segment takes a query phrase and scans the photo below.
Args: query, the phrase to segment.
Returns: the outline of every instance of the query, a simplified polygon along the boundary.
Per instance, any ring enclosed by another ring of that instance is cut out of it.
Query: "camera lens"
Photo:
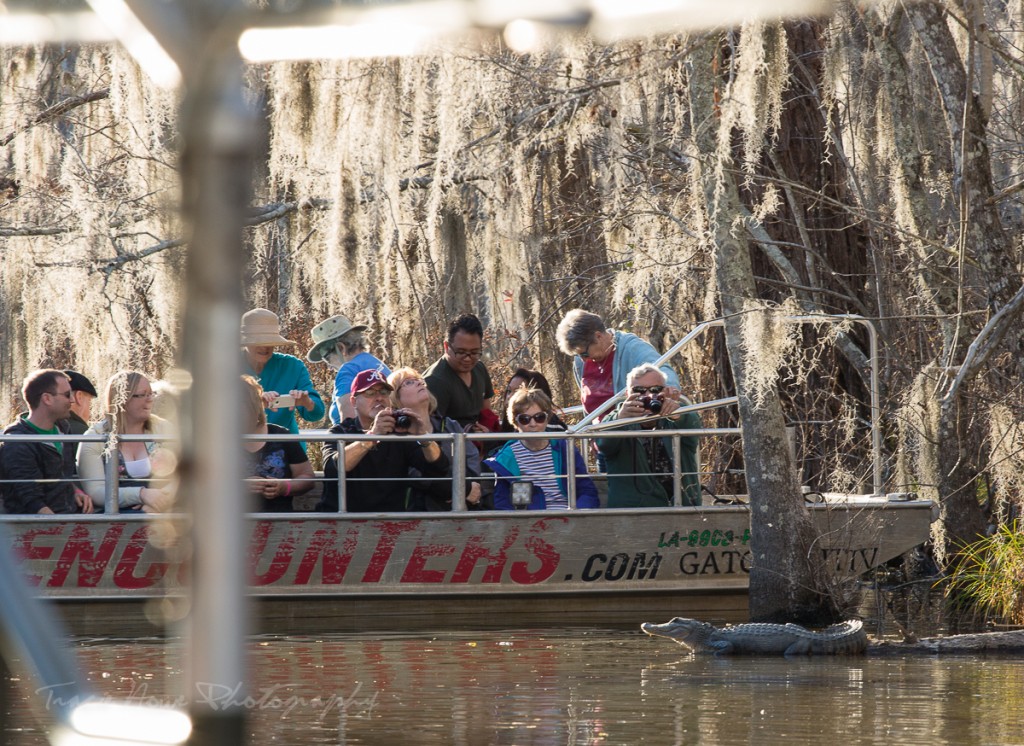
[[[660,413],[662,406],[662,402],[660,398],[645,396],[640,400],[644,409],[654,414]]]
[[[411,426],[412,422],[411,418],[408,414],[400,413],[395,418],[395,425],[396,429],[407,429]]]

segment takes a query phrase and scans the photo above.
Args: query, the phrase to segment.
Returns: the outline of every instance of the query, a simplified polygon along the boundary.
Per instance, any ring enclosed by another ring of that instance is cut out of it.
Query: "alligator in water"
[[[857,620],[842,622],[821,631],[812,631],[795,624],[750,623],[721,628],[693,619],[677,617],[664,624],[643,623],[640,628],[649,635],[670,638],[696,652],[711,652],[717,655],[737,654],[758,655],[851,655],[864,653],[869,643],[861,622]]]

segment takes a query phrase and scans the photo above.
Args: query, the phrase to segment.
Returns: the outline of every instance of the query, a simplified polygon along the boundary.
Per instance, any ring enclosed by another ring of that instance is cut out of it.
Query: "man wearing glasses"
[[[338,477],[340,468],[344,468],[346,476],[346,512],[400,512],[406,510],[409,470],[414,467],[426,478],[451,478],[450,462],[436,441],[421,440],[417,437],[427,433],[427,426],[416,413],[409,409],[394,410],[389,405],[389,395],[393,390],[379,370],[366,370],[357,374],[352,382],[350,400],[357,415],[331,428],[330,433],[365,434],[368,439],[348,442],[340,452],[337,441],[324,443],[324,484],[323,495],[316,509],[322,512],[337,512],[339,504]],[[403,440],[377,440],[373,436],[404,434]]]
[[[451,322],[444,346],[444,355],[425,371],[424,378],[430,391],[437,400],[437,414],[454,419],[468,432],[490,432],[489,428],[480,422],[481,412],[490,409],[490,403],[494,393],[490,376],[481,359],[483,328],[478,318],[471,314],[463,314]]]
[[[14,440],[0,444],[0,492],[5,512],[12,514],[47,514],[92,512],[92,500],[72,483],[69,465],[74,460],[64,458],[65,449],[72,454],[76,444],[55,441],[32,442]],[[48,435],[56,437],[67,432],[65,428],[72,407],[72,387],[69,377],[61,370],[46,369],[33,372],[23,381],[22,394],[30,413],[21,416],[4,430],[4,435]]]
[[[674,492],[672,438],[661,435],[647,438],[598,438],[598,447],[606,460],[608,476],[608,508],[664,507],[672,505]],[[646,430],[654,432],[702,428],[702,422],[695,412],[678,413],[679,406],[690,403],[676,388],[666,385],[666,376],[660,369],[646,362],[627,373],[628,396],[612,416],[616,420],[658,416],[658,418],[623,426],[624,430]],[[682,473],[682,505],[699,505],[701,498],[697,454],[698,436],[682,436],[679,468]]]

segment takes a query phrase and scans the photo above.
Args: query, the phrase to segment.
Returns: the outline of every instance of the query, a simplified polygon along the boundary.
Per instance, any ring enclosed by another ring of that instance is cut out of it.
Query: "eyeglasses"
[[[425,380],[421,378],[411,377],[406,379],[400,384],[399,388],[404,388],[411,385],[425,384]]]
[[[640,395],[649,394],[656,396],[662,393],[667,387],[659,384],[654,386],[633,386],[631,389],[631,393]]]
[[[449,352],[455,357],[473,359],[482,357],[482,349],[472,350],[466,350],[449,348]]]
[[[130,398],[138,400],[147,399],[156,399],[156,393],[151,391],[149,392],[132,394]]]
[[[391,393],[387,390],[382,388],[375,388],[367,390],[358,393],[357,396],[363,396],[369,398],[385,398]]]
[[[594,339],[582,350],[577,353],[583,359],[587,359],[591,357],[590,350],[597,342],[599,340]]]
[[[541,424],[545,423],[548,419],[548,414],[545,412],[539,412],[532,415],[524,413],[521,413],[515,416],[515,420],[519,425],[526,426],[532,421]]]
[[[46,392],[53,396],[62,396],[70,400],[72,398],[73,394],[72,390],[69,390],[65,392],[59,392],[55,391],[51,392]]]

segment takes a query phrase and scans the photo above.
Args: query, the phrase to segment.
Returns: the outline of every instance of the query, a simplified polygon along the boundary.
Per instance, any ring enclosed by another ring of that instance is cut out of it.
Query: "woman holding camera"
[[[299,433],[296,411],[308,422],[317,422],[324,418],[326,410],[323,400],[313,385],[309,372],[304,363],[298,357],[274,351],[276,347],[294,347],[296,343],[281,336],[278,316],[267,309],[256,308],[243,315],[241,323],[241,340],[243,355],[243,373],[251,376],[257,380],[263,389],[263,399],[269,423],[283,427],[290,433]]]
[[[494,457],[483,462],[497,474],[494,501],[495,509],[511,510],[515,508],[514,499],[515,484],[526,484],[529,492],[528,509],[535,510],[569,509],[567,469],[567,458],[574,458],[577,508],[599,508],[600,504],[596,487],[587,474],[587,468],[582,456],[575,448],[570,456],[566,440],[531,439],[525,440],[513,439],[500,449]],[[531,388],[518,388],[509,399],[507,416],[519,433],[544,433],[553,407],[550,399],[542,390]]]
[[[414,413],[426,426],[426,433],[463,433],[463,429],[455,419],[441,417],[437,412],[437,402],[420,373],[412,368],[404,367],[396,370],[388,377],[388,382],[394,389],[391,395],[392,406],[400,412],[406,411]],[[414,483],[410,490],[408,509],[415,511],[447,511],[452,509],[452,480],[433,480]],[[470,441],[466,439],[466,473],[467,479],[466,504],[471,509],[484,507],[481,503],[482,491],[479,481],[473,481],[469,478],[480,476],[481,459],[477,447]],[[441,448],[450,461],[453,455],[453,443],[449,441],[438,441]],[[409,476],[416,477],[421,476],[417,470],[412,469]]]

